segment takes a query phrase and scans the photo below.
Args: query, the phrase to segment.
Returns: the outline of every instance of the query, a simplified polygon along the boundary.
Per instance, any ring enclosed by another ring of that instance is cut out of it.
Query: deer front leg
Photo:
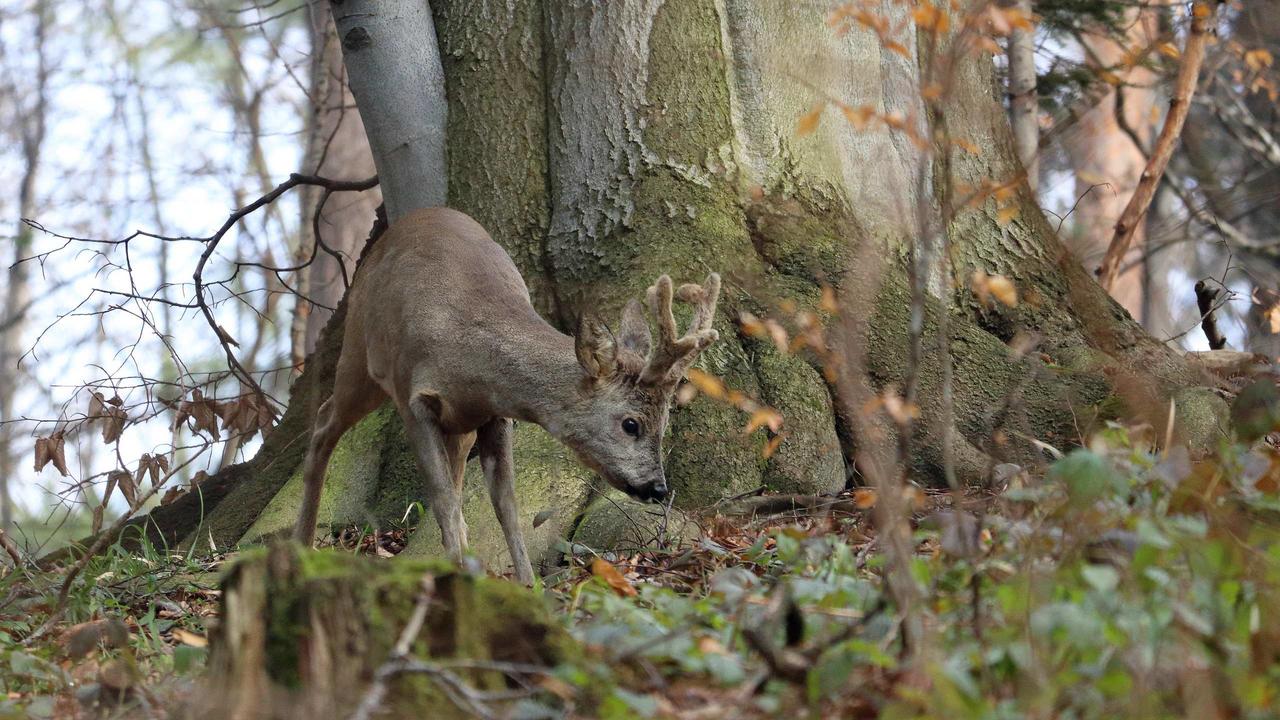
[[[440,426],[437,402],[429,395],[418,395],[410,401],[408,411],[409,417],[405,417],[406,433],[426,480],[427,499],[441,531],[443,545],[450,558],[456,562],[461,561],[463,552],[467,547],[466,526],[461,510],[460,496],[454,484],[448,456],[448,448]]]
[[[508,545],[517,581],[529,586],[533,581],[533,572],[523,537],[514,490],[514,472],[512,446],[512,424],[509,419],[495,418],[479,429],[477,438],[479,454],[491,501]]]
[[[296,541],[311,546],[314,542],[319,506],[328,462],[340,436],[345,428],[339,428],[335,422],[334,401],[332,397],[322,404],[317,414],[305,459],[303,476],[304,494],[299,518],[295,526],[293,536]]]

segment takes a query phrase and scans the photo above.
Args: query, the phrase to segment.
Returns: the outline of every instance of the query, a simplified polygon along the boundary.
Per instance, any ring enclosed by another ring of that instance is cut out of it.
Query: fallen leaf
[[[619,572],[615,566],[602,558],[598,557],[592,561],[591,570],[593,576],[600,578],[618,594],[622,596],[635,596],[639,594],[629,581]]]

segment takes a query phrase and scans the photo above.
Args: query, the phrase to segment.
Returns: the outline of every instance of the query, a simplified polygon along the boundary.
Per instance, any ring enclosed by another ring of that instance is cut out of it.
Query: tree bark
[[[305,289],[297,300],[291,337],[294,366],[300,370],[306,356],[315,350],[320,333],[340,301],[368,233],[369,225],[381,200],[380,189],[329,197],[317,219],[316,210],[324,195],[321,188],[309,187],[303,190],[298,251],[300,261],[312,256],[317,241],[345,258],[343,265],[328,252],[318,251],[312,264],[305,272]],[[324,6],[311,7],[311,113],[303,164],[304,172],[325,177],[351,179],[370,177],[376,173],[363,122],[350,88],[332,15]]]
[[[439,0],[432,6],[447,86],[448,203],[474,216],[515,259],[542,314],[565,329],[583,311],[612,317],[660,273],[696,279],[715,269],[726,278],[718,343],[702,357],[704,369],[783,413],[785,439],[766,457],[769,432],[742,433],[742,413],[704,396],[673,412],[667,467],[678,507],[696,510],[759,487],[802,494],[830,493],[859,480],[854,458],[876,440],[859,430],[862,407],[835,399],[846,394],[826,380],[823,358],[783,352],[737,327],[739,312],[790,319],[793,307],[820,313],[824,285],[840,293],[842,318],[858,326],[837,349],[874,394],[905,382],[910,300],[904,259],[926,209],[941,207],[946,188],[973,187],[1022,174],[989,56],[973,56],[952,68],[945,104],[933,110],[952,136],[981,149],[977,155],[941,146],[928,155],[903,132],[858,129],[831,108],[813,133],[796,137],[796,120],[826,98],[925,124],[919,81],[928,53],[924,38],[901,37],[906,54],[886,51],[870,30],[833,34],[820,11],[764,0],[508,3],[491,0]],[[1145,334],[1071,257],[1055,236],[1023,182],[1006,202],[1019,211],[1011,222],[995,199],[959,209],[945,231],[953,276],[931,275],[923,314],[925,346],[916,374],[923,419],[915,424],[911,469],[915,480],[939,483],[945,465],[938,409],[948,389],[953,397],[954,468],[963,482],[982,482],[993,461],[1040,462],[1031,438],[1065,448],[1087,436],[1092,423],[1128,412],[1162,425],[1170,391],[1176,393],[1179,419],[1204,418],[1197,432],[1209,434],[1222,404],[1212,393],[1180,390],[1201,378],[1184,360]],[[281,427],[200,529],[221,546],[282,531],[295,520],[300,448],[316,402],[329,392],[324,369],[337,352],[339,313],[298,384]],[[335,524],[396,522],[423,492],[395,414],[385,410],[347,434],[330,469],[322,520]],[[598,508],[626,508],[535,427],[520,426],[515,460],[532,556],[554,561],[558,538],[586,525]],[[369,102],[361,87],[404,95],[425,94],[419,86],[402,86],[405,40],[380,38],[410,26],[391,21],[410,0],[368,6],[347,0],[336,11],[357,101]],[[1010,278],[1025,300],[1016,307],[988,307],[976,299],[965,282],[976,269]],[[473,546],[503,566],[506,552],[477,540],[493,513],[481,502],[467,506]],[[366,119],[380,175],[391,143]],[[954,378],[947,387],[937,341],[943,326]],[[892,25],[909,16],[907,9],[887,0],[881,9]],[[1008,342],[1038,338],[1035,354],[1011,354]],[[384,96],[380,116],[408,107]],[[409,547],[432,536],[428,520]],[[407,118],[381,119],[401,134]],[[383,190],[390,203],[395,183],[386,176]]]
[[[1039,177],[1039,143],[1040,137],[1037,86],[1037,73],[1035,63],[1035,30],[1016,28],[1010,33],[1008,40],[1008,60],[1010,117],[1016,152],[1026,171],[1028,185],[1033,192],[1037,189]],[[1024,17],[1029,19],[1033,16],[1031,0],[1014,0],[1009,5]]]
[[[413,208],[445,205],[447,198],[444,129],[448,112],[444,94],[444,81],[431,11],[426,0],[385,2],[377,0],[346,0],[334,4],[334,17],[352,93],[359,104],[380,180],[388,217],[392,221]]]

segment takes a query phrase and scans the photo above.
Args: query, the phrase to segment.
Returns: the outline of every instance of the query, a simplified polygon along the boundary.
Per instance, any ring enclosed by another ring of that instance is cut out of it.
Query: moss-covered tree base
[[[578,658],[578,647],[536,594],[512,583],[465,574],[444,563],[410,560],[388,563],[342,553],[302,550],[299,546],[283,543],[245,554],[224,579],[221,623],[212,635],[210,661],[204,689],[188,716],[204,718],[347,718],[360,703],[390,656],[424,592],[428,595],[425,620],[409,648],[408,657],[423,663],[417,672],[403,672],[385,677],[385,694],[374,717],[471,717],[456,701],[460,693],[490,693],[507,689],[505,676],[494,665],[552,667]],[[444,682],[428,668],[447,668],[449,677]]]

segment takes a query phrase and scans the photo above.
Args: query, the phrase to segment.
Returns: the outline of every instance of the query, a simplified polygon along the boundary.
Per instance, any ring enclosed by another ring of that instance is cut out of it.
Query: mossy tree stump
[[[269,549],[248,553],[234,565],[223,581],[222,622],[211,634],[211,651],[206,686],[190,715],[202,718],[346,718],[354,713],[376,682],[382,682],[383,692],[371,717],[473,717],[459,703],[459,692],[484,698],[510,689],[507,675],[499,670],[506,667],[553,668],[578,656],[577,646],[562,626],[555,622],[542,600],[526,588],[504,581],[468,574],[442,562],[411,560],[389,563],[338,552],[304,550],[298,545],[279,543]],[[426,611],[418,632],[410,634],[399,647],[418,670],[388,674],[389,663],[421,600]],[[445,681],[422,668],[444,669]]]

